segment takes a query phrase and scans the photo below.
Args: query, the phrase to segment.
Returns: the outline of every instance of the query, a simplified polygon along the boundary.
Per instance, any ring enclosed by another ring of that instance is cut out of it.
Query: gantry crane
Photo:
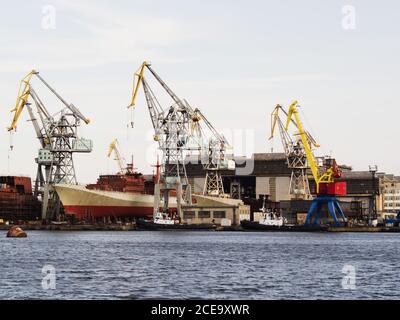
[[[133,163],[131,164],[125,164],[124,158],[121,154],[118,148],[118,140],[114,139],[111,143],[109,147],[108,153],[107,155],[109,159],[114,152],[116,162],[117,162],[119,169],[119,174],[128,174],[133,173]]]
[[[290,123],[294,124],[301,142],[301,147],[304,151],[306,156],[307,162],[313,176],[315,182],[317,195],[314,199],[307,215],[306,224],[312,223],[317,224],[323,205],[327,205],[329,212],[337,226],[339,223],[336,212],[338,212],[344,224],[346,220],[339,202],[336,196],[346,194],[346,182],[337,182],[336,179],[340,178],[344,175],[336,163],[335,159],[325,157],[323,166],[319,166],[317,159],[314,155],[313,148],[318,146],[314,139],[305,131],[297,110],[298,106],[298,101],[294,101],[289,109],[285,126],[285,131],[288,132]]]
[[[220,171],[225,169],[234,170],[234,161],[227,160],[226,151],[229,145],[224,136],[220,135],[199,109],[193,109],[186,100],[181,100],[166,84],[151,67],[150,63],[144,62],[136,73],[134,78],[132,99],[129,107],[134,108],[140,85],[143,86],[150,115],[155,132],[154,137],[163,153],[162,169],[162,178],[155,191],[156,197],[154,211],[156,215],[159,207],[158,191],[163,189],[164,211],[168,211],[168,198],[170,189],[177,190],[178,210],[178,216],[180,216],[181,199],[191,204],[191,188],[188,182],[185,165],[185,152],[200,152],[200,157],[207,152],[206,161],[202,161],[204,167],[207,172],[203,194],[217,196],[225,196]],[[164,109],[158,101],[144,76],[145,69],[149,70],[154,77],[172,99],[175,104]],[[206,144],[205,129],[211,136]],[[180,196],[182,188],[184,192],[184,200]],[[205,128],[200,124],[201,120],[205,124]]]
[[[176,191],[177,199],[177,213],[178,217],[182,217],[181,207],[183,202],[192,205],[191,187],[188,182],[185,164],[185,153],[190,136],[190,127],[192,111],[189,105],[178,97],[159,76],[151,67],[150,63],[144,62],[135,74],[133,85],[133,93],[131,103],[128,108],[134,108],[138,92],[141,84],[143,87],[148,108],[155,133],[153,139],[159,143],[159,147],[163,154],[162,167],[162,171],[160,183],[156,184],[155,189],[154,219],[159,212],[161,200],[160,196],[161,192],[164,201],[163,211],[167,213],[170,209],[169,200],[169,195],[172,190]],[[161,106],[149,85],[144,76],[145,69],[148,69],[157,81],[173,100],[173,105],[165,108]]]
[[[288,113],[282,106],[278,104],[273,111],[271,115],[271,133],[270,140],[274,138],[276,127],[278,127],[285,155],[286,155],[288,168],[292,170],[289,188],[289,194],[295,199],[302,199],[306,200],[311,198],[309,183],[307,175],[307,170],[309,167],[307,160],[306,152],[300,137],[298,134],[292,137],[285,128],[285,126],[279,114],[281,112],[288,118]],[[319,146],[309,132],[305,132],[310,147],[314,148],[318,148]],[[296,122],[291,120],[292,124],[297,127]]]
[[[14,115],[8,131],[12,132],[16,131],[18,122],[25,107],[28,111],[30,119],[34,127],[40,146],[38,156],[35,160],[38,166],[34,190],[34,194],[42,197],[42,219],[49,219],[59,218],[61,210],[61,203],[52,185],[59,183],[68,184],[77,184],[76,175],[73,160],[73,153],[87,153],[92,151],[92,141],[78,137],[78,128],[82,121],[87,124],[91,121],[83,115],[74,105],[68,103],[40,76],[38,71],[32,70],[21,81],[15,107],[12,111]],[[38,78],[45,87],[60,100],[64,107],[56,113],[51,114],[44,104],[42,100],[34,89],[31,82],[33,77]],[[34,104],[30,103],[28,98],[32,98]]]

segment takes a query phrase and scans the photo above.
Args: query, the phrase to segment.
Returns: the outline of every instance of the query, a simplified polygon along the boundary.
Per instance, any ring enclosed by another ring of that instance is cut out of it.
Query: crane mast
[[[42,197],[42,219],[59,219],[62,212],[62,206],[60,200],[53,187],[56,184],[77,184],[76,174],[73,159],[73,153],[87,153],[92,151],[92,144],[91,140],[79,138],[78,133],[78,128],[82,121],[87,124],[91,121],[83,115],[73,104],[68,104],[39,74],[39,72],[33,70],[21,80],[15,107],[12,111],[14,113],[12,121],[8,131],[12,132],[16,131],[18,122],[23,111],[26,107],[40,145],[38,156],[35,160],[37,164],[37,173],[34,190],[34,195]],[[32,86],[31,81],[34,76],[51,91],[64,106],[63,108],[53,115],[47,109],[42,100]],[[28,99],[32,97],[33,105]]]

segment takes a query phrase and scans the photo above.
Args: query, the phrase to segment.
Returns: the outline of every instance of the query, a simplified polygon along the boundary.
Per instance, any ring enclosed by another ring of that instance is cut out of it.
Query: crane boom
[[[143,62],[141,66],[135,74],[133,81],[133,88],[132,92],[133,92],[132,96],[131,103],[128,107],[129,108],[134,108],[136,103],[136,98],[138,94],[138,92],[144,76],[144,71],[146,67],[149,63],[145,61],[146,62]]]
[[[183,109],[186,109],[186,107],[183,103],[182,101],[172,90],[161,78],[151,67],[151,64],[147,62],[146,66],[160,84],[172,99],[177,105]]]
[[[291,119],[292,121],[292,116],[294,116],[294,120],[299,131],[299,135],[303,144],[306,154],[309,165],[315,181],[319,184],[320,177],[317,162],[312,151],[311,146],[307,138],[307,134],[304,130],[303,125],[298,114],[297,107],[298,101],[296,100],[290,105],[286,123],[286,131],[288,130]]]
[[[8,131],[16,130],[18,121],[25,106],[28,102],[29,97],[34,94],[38,97],[34,92],[30,84],[31,80],[34,75],[58,98],[72,113],[76,117],[88,124],[90,123],[90,119],[86,118],[73,104],[68,104],[48,83],[40,76],[38,71],[32,69],[21,81],[20,86],[18,94],[15,108],[10,111],[15,113],[9,128],[8,126]],[[41,111],[49,118],[50,116],[46,109],[43,106],[39,98],[35,100],[39,102],[38,107],[42,109]]]
[[[21,80],[17,98],[15,108],[10,112],[14,112],[14,116],[12,120],[12,122],[9,128],[8,127],[8,131],[11,131],[16,130],[17,124],[17,123],[24,108],[28,101],[30,94],[30,82],[33,76],[34,75],[38,73],[37,71],[33,70],[32,70]]]
[[[182,101],[172,90],[162,79],[151,67],[151,63],[146,61],[144,62],[143,62],[141,66],[135,74],[133,86],[133,93],[131,103],[128,107],[128,108],[133,107],[135,106],[136,102],[137,95],[141,84],[143,84],[144,80],[144,71],[146,67],[150,72],[151,72],[154,77],[164,89],[167,93],[178,106],[184,109],[186,108],[186,107]]]

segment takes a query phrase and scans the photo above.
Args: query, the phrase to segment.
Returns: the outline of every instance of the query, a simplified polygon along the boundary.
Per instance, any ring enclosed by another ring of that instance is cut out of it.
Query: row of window
[[[396,203],[385,203],[384,206],[387,207],[400,207],[400,203],[398,202],[394,202]]]
[[[386,196],[385,195],[384,200],[400,200],[400,196]]]
[[[198,218],[201,219],[211,218],[211,214],[214,219],[225,219],[226,217],[226,212],[224,211],[212,211],[214,212],[208,211],[199,211],[198,214]],[[183,215],[183,218],[186,219],[194,219],[196,218],[196,214],[195,211],[185,211]]]
[[[400,194],[400,191],[397,189],[391,189],[389,190],[384,190],[383,193],[388,194]]]

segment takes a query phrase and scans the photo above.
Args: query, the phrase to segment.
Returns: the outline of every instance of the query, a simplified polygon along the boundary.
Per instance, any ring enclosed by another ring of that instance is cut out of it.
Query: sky
[[[106,156],[108,146],[115,137],[119,140],[121,153],[128,159],[133,153],[136,167],[144,173],[150,173],[156,160],[156,146],[151,137],[153,132],[143,93],[140,92],[134,114],[135,126],[129,130],[130,113],[126,107],[130,104],[133,75],[144,60],[151,61],[153,67],[180,98],[188,100],[192,106],[201,108],[215,127],[225,132],[235,148],[235,155],[250,155],[255,152],[282,151],[279,138],[269,142],[270,114],[277,103],[287,106],[295,99],[299,101],[304,124],[321,146],[317,154],[334,156],[340,163],[350,165],[356,170],[368,170],[369,165],[377,165],[380,171],[400,175],[398,158],[400,102],[400,39],[399,1],[295,0],[268,1],[248,0],[205,0],[199,1],[169,0],[122,0],[118,1],[86,0],[0,1],[0,126],[0,174],[36,175],[35,159],[39,145],[25,109],[19,122],[17,132],[11,136],[6,129],[10,124],[20,81],[31,69],[35,69],[69,102],[74,104],[92,123],[80,127],[80,136],[94,140],[94,151],[90,154],[77,154],[75,160],[78,182],[85,183],[94,182],[99,174],[118,171],[116,162]],[[31,82],[38,91],[49,109],[56,112],[60,109],[36,79]],[[155,87],[156,94],[162,91]]]

